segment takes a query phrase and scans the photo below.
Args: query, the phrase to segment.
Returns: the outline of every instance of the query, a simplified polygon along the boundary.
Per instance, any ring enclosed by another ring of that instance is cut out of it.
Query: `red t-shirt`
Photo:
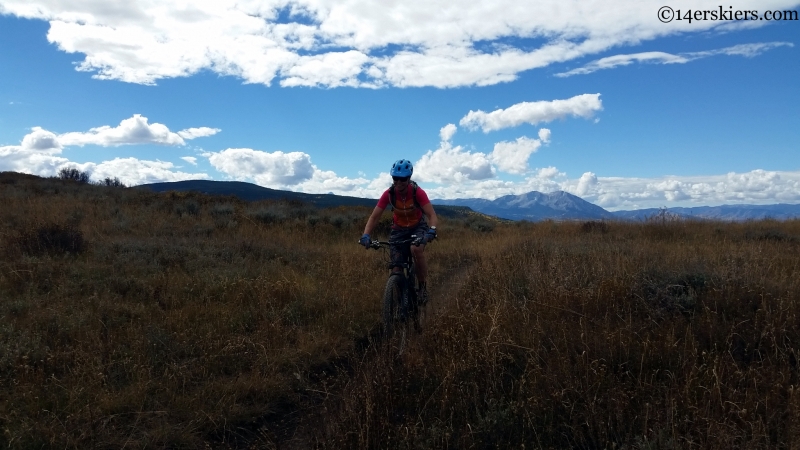
[[[421,208],[417,208],[414,203],[413,192],[413,186],[409,183],[405,193],[398,192],[396,187],[391,187],[390,189],[396,189],[395,194],[395,202],[393,216],[393,222],[395,226],[407,228],[412,227],[418,224],[423,214]],[[431,203],[427,195],[421,187],[417,187],[416,192],[416,200],[420,207]],[[389,206],[390,200],[389,189],[387,189],[380,198],[377,205],[380,208],[385,209]]]

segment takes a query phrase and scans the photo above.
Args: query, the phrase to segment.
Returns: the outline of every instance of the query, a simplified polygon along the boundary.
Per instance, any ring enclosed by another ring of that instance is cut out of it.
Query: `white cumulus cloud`
[[[443,142],[437,150],[427,152],[420,160],[415,163],[414,178],[421,182],[431,182],[440,184],[453,183],[459,183],[470,180],[484,180],[495,176],[495,170],[486,154],[478,152],[470,152],[459,146],[452,147],[448,142]]]
[[[377,2],[370,0],[220,0],[203,2],[136,0],[125,2],[33,0],[0,0],[0,13],[50,22],[47,39],[62,51],[82,55],[76,69],[92,73],[95,78],[154,85],[160,79],[190,76],[204,70],[239,78],[248,83],[330,87],[432,86],[441,87],[487,85],[515,80],[521,72],[675,34],[705,33],[713,29],[735,32],[726,21],[674,21],[666,25],[657,20],[657,10],[662,4],[651,1],[619,0],[612,7],[596,1],[453,0],[445,3],[427,0],[408,0],[401,2]],[[740,9],[786,9],[796,7],[796,0],[742,0],[735,6]],[[713,0],[698,0],[690,6],[697,10],[719,8]],[[749,27],[766,26],[769,22],[750,21]]]
[[[696,176],[673,176],[650,178],[599,177],[591,173],[587,173],[577,180],[567,180],[562,183],[561,188],[580,196],[587,200],[609,209],[634,209],[667,206],[689,206],[738,204],[800,203],[800,172],[780,172],[757,169],[746,173],[730,173],[722,175]]]
[[[490,159],[500,171],[515,174],[524,174],[528,169],[528,160],[531,154],[537,151],[542,144],[541,140],[535,139],[531,139],[523,136],[513,141],[503,141],[495,144]]]
[[[539,138],[542,142],[542,143],[546,144],[550,142],[551,134],[551,130],[550,130],[546,128],[543,128],[539,130],[538,134]]]
[[[55,175],[60,168],[66,165],[70,162],[67,158],[60,156],[60,150],[54,151],[50,149],[43,151],[30,150],[21,146],[5,146],[0,148],[0,171],[11,171],[32,174],[40,176],[50,176]]]
[[[368,60],[368,56],[358,51],[351,50],[346,52],[333,52],[320,55],[306,56],[298,58],[292,67],[286,70],[286,77],[281,82],[281,86],[310,86],[339,87],[346,86],[355,87],[361,84],[358,78]]]
[[[341,177],[337,175],[332,171],[326,171],[320,170],[315,168],[314,172],[311,178],[292,187],[292,190],[309,193],[327,193],[332,192],[339,195],[358,197],[374,198],[391,184],[391,178],[386,174],[388,178],[378,185],[371,187],[371,181],[363,177],[355,178]]]
[[[215,169],[237,180],[254,180],[257,184],[268,187],[290,187],[311,179],[314,174],[315,169],[308,154],[300,152],[293,152],[285,153],[281,151],[267,152],[245,148],[233,148],[210,154],[209,161]]]
[[[488,154],[481,152],[470,151],[461,146],[455,146],[450,142],[457,130],[456,124],[448,124],[440,129],[440,146],[435,150],[429,151],[415,163],[415,180],[440,184],[454,183],[459,184],[491,179],[497,176],[498,171],[513,174],[525,174],[528,170],[528,160],[543,144],[549,142],[551,134],[550,130],[545,128],[539,130],[540,139],[532,139],[524,136],[512,141],[502,141],[495,144],[492,151]]]
[[[117,127],[103,126],[91,129],[87,132],[71,132],[59,135],[57,139],[63,146],[82,146],[87,145],[114,146],[140,144],[185,145],[184,139],[193,139],[199,137],[210,136],[221,130],[206,127],[198,128],[191,128],[177,132],[171,132],[166,125],[158,123],[149,123],[148,118],[135,113],[131,118],[122,120]]]
[[[116,177],[129,185],[154,182],[204,178],[210,178],[207,174],[186,173],[174,170],[174,165],[170,162],[141,160],[134,158],[117,158],[111,161],[79,163],[74,162],[63,155],[65,147],[91,144],[106,146],[115,146],[127,144],[157,143],[179,145],[183,143],[182,137],[169,131],[166,126],[159,124],[148,124],[147,119],[136,114],[132,118],[123,120],[119,127],[112,128],[107,126],[92,129],[88,132],[72,132],[59,135],[39,127],[33,127],[31,131],[22,138],[20,145],[0,147],[0,169],[43,176],[55,176],[61,168],[70,167],[87,172],[93,180]],[[196,128],[189,132],[198,135],[212,133],[206,129]],[[186,161],[192,163],[193,157],[184,157]]]
[[[580,196],[584,196],[588,194],[591,188],[598,183],[598,178],[593,172],[587,172],[582,175],[578,181],[577,186],[575,190],[576,195]]]
[[[457,129],[456,125],[452,124],[448,124],[440,129],[440,137],[441,141],[445,141],[446,142],[451,140],[455,133],[456,133]]]
[[[217,128],[203,127],[197,127],[195,128],[190,128],[183,130],[177,132],[176,134],[182,138],[187,140],[191,140],[196,138],[203,137],[211,136],[221,131],[221,130]]]
[[[557,168],[552,166],[548,166],[550,167],[542,168],[538,169],[536,173],[536,177],[542,179],[550,179],[554,178],[558,176],[563,176],[566,174],[559,172]]]
[[[62,149],[62,145],[55,134],[40,127],[33,127],[31,132],[24,137],[21,143],[21,149],[30,151],[49,152],[51,153],[58,152]]]
[[[387,173],[383,173],[373,181],[361,176],[353,178],[339,176],[333,171],[320,170],[313,164],[309,155],[302,152],[293,152],[285,153],[281,151],[268,152],[246,148],[225,149],[220,152],[209,152],[202,155],[208,158],[212,166],[220,172],[236,180],[252,182],[265,187],[309,193],[334,193],[338,195],[361,197],[376,197],[391,184],[391,178]]]
[[[582,94],[563,100],[528,102],[521,102],[504,109],[500,109],[487,113],[481,110],[471,111],[459,121],[460,125],[473,130],[480,128],[484,133],[527,124],[535,125],[542,122],[547,122],[571,116],[587,118],[592,117],[595,112],[602,110],[602,103],[600,99],[600,94]]]
[[[203,173],[189,173],[175,170],[176,168],[173,163],[162,161],[149,161],[131,157],[127,158],[117,158],[94,165],[88,169],[91,173],[91,178],[95,180],[102,180],[106,178],[119,178],[121,182],[129,186],[162,182],[169,182],[200,179],[210,179],[210,175]]]

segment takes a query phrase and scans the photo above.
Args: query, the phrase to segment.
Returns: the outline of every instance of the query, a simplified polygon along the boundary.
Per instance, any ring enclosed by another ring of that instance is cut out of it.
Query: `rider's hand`
[[[371,246],[371,240],[370,235],[365,233],[359,240],[359,244],[364,246],[368,250]]]
[[[427,244],[427,242],[431,242],[433,240],[437,237],[437,233],[435,228],[430,228],[426,231],[424,240]]]

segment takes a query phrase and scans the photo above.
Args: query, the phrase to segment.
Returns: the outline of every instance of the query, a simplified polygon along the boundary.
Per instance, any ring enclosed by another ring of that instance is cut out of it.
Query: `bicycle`
[[[403,353],[408,336],[408,327],[410,318],[416,331],[421,331],[420,318],[420,309],[417,280],[415,272],[415,262],[411,252],[411,245],[422,245],[422,239],[412,235],[410,239],[394,241],[385,241],[373,240],[369,248],[386,250],[392,246],[398,247],[402,258],[399,262],[392,261],[389,255],[387,267],[391,271],[385,287],[382,306],[382,320],[383,338],[389,346],[396,337],[399,356]],[[392,271],[397,267],[402,268],[399,272]]]

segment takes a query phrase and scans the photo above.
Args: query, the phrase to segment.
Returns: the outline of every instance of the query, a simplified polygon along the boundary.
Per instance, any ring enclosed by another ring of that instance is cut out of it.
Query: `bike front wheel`
[[[401,274],[392,274],[388,279],[386,285],[383,300],[383,309],[382,313],[384,337],[389,340],[394,334],[401,316],[401,308],[403,300],[403,293],[404,284]]]

